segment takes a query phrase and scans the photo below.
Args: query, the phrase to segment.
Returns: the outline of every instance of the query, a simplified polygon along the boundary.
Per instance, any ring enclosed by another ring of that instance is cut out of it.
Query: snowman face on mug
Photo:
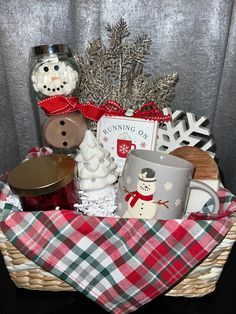
[[[154,194],[154,193],[156,189],[156,183],[154,182],[150,182],[142,181],[140,178],[137,183],[137,190],[140,194],[145,195],[147,195]]]
[[[31,78],[32,80],[34,90],[46,96],[51,96],[62,95],[67,96],[71,94],[75,90],[78,79],[78,73],[69,65],[67,63],[54,58],[55,59],[45,61],[45,62],[39,64],[39,65],[32,74]]]

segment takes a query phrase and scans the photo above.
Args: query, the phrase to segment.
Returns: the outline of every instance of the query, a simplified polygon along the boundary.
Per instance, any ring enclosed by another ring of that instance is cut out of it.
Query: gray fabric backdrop
[[[23,158],[30,147],[40,144],[40,129],[38,108],[30,102],[28,82],[29,53],[30,47],[41,44],[54,43],[67,43],[73,48],[77,48],[82,52],[92,38],[98,36],[104,37],[104,28],[107,23],[115,24],[120,17],[124,17],[129,26],[132,33],[143,32],[148,34],[152,39],[151,54],[147,66],[154,74],[177,72],[180,78],[176,88],[176,97],[171,104],[172,108],[193,112],[198,116],[205,115],[209,120],[215,139],[217,156],[224,184],[236,194],[236,162],[234,161],[236,149],[236,127],[235,123],[236,111],[236,3],[232,0],[178,0],[174,1],[168,0],[73,0],[1,0],[0,5],[0,144],[0,172],[2,173],[14,166]]]

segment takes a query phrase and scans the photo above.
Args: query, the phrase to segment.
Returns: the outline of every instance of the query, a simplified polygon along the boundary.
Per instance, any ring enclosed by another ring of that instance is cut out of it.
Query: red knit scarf
[[[130,206],[133,207],[134,207],[134,206],[138,200],[139,199],[141,199],[147,201],[151,201],[153,199],[153,195],[148,195],[146,196],[141,194],[137,191],[133,191],[135,192],[130,192],[130,193],[126,195],[125,200],[128,201],[132,195],[133,197],[133,198],[130,203]]]

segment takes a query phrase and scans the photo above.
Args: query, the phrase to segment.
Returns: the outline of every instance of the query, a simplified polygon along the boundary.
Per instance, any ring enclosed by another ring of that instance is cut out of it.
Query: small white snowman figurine
[[[137,190],[132,192],[126,192],[129,193],[125,196],[125,200],[128,204],[128,208],[122,217],[127,218],[132,218],[149,219],[154,218],[157,210],[158,206],[163,205],[167,207],[168,202],[156,201],[154,199],[154,194],[156,190],[156,184],[155,171],[150,168],[143,168],[138,176],[137,186]]]
[[[67,45],[43,45],[41,46],[33,47],[34,59],[31,69],[30,77],[31,79],[31,85],[39,105],[49,117],[45,121],[43,125],[43,137],[45,144],[60,149],[77,148],[83,139],[85,130],[87,129],[87,123],[83,116],[77,111],[73,109],[73,102],[77,87],[80,82],[80,70],[75,62],[71,52]]]

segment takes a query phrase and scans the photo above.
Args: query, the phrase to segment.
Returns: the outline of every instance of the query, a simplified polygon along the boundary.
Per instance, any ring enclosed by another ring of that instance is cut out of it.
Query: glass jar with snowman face
[[[59,152],[70,152],[79,147],[80,144],[83,139],[85,130],[87,129],[87,122],[80,112],[61,111],[59,115],[57,111],[58,107],[53,106],[58,106],[63,109],[63,100],[58,96],[63,96],[67,98],[73,96],[77,96],[77,93],[81,77],[81,72],[68,46],[64,44],[60,44],[56,45],[45,45],[33,47],[31,50],[32,55],[30,73],[30,83],[32,100],[39,104],[46,101],[50,108],[55,110],[56,114],[39,117],[43,120],[42,129],[42,137],[44,145],[50,146],[50,147]]]
[[[74,59],[70,49],[67,45],[63,44],[59,44],[55,45],[46,45],[36,46],[32,48],[32,57],[30,73],[30,79],[31,87],[33,94],[32,96],[38,101],[45,99],[49,97],[61,95],[66,96],[75,96],[80,80],[81,76],[81,72],[79,68]]]

